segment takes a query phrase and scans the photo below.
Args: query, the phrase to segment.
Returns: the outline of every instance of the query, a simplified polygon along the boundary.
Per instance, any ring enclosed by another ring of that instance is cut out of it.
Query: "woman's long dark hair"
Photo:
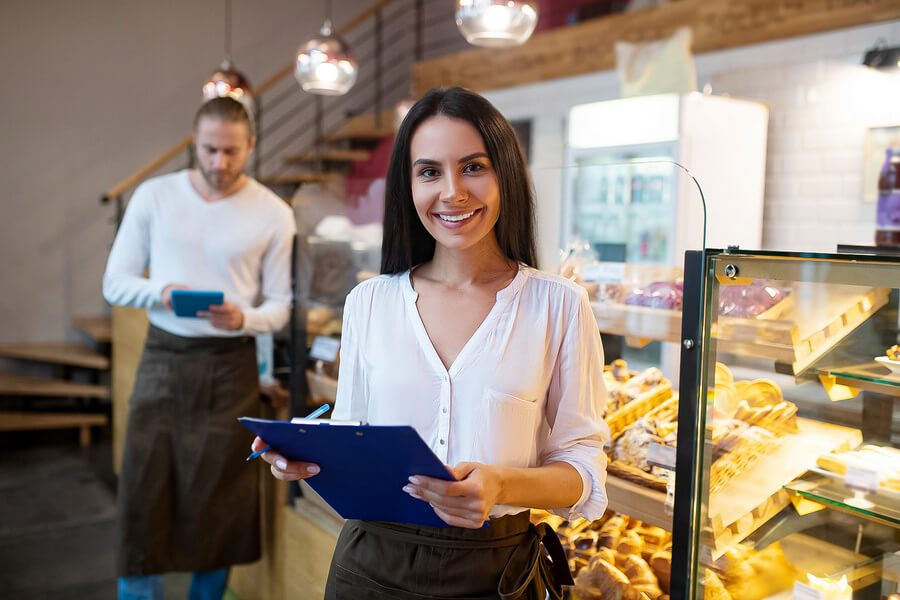
[[[485,98],[471,91],[456,87],[431,89],[413,106],[404,119],[397,134],[386,179],[385,205],[381,268],[383,274],[401,273],[434,258],[435,241],[422,224],[414,206],[411,189],[411,140],[419,125],[428,118],[441,115],[468,122],[480,133],[497,177],[500,194],[500,210],[495,232],[501,250],[507,258],[535,267],[536,258],[533,192],[524,155],[512,126]]]

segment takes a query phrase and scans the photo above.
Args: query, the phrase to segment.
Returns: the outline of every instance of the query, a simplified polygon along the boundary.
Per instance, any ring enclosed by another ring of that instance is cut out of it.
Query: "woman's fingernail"
[[[319,466],[313,465],[312,465],[307,467],[307,471],[312,474],[317,474],[320,470]]]
[[[280,470],[285,470],[287,466],[287,462],[283,459],[279,459],[275,461],[275,466]]]
[[[415,493],[415,489],[411,486],[407,485],[402,488],[402,490],[407,493],[411,494]]]
[[[415,485],[421,484],[421,480],[416,476],[410,476],[409,478],[409,482]]]

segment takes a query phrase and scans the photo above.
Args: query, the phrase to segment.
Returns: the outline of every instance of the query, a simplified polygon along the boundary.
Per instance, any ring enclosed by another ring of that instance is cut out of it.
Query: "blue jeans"
[[[162,575],[141,576],[124,577],[118,578],[118,600],[163,600],[163,584]],[[229,573],[229,567],[203,572],[195,572],[192,577],[188,600],[221,600],[226,590]]]

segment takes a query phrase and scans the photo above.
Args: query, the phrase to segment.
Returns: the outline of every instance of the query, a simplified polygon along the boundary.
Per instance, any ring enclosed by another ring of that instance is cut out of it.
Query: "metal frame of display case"
[[[695,598],[700,563],[701,515],[703,508],[703,484],[701,475],[710,465],[703,465],[706,423],[706,402],[701,400],[701,391],[708,389],[709,369],[706,356],[716,356],[717,339],[712,330],[714,315],[710,313],[712,286],[705,286],[708,279],[722,274],[712,272],[716,265],[715,259],[724,256],[735,256],[736,262],[744,258],[753,258],[753,271],[738,274],[742,277],[802,282],[817,281],[806,266],[811,261],[829,261],[829,275],[836,284],[871,286],[872,274],[861,275],[860,263],[895,274],[900,266],[900,256],[876,254],[829,254],[707,249],[702,252],[687,252],[685,256],[685,289],[694,291],[685,294],[683,307],[680,392],[679,404],[675,499],[673,522],[673,545],[671,590],[670,595],[673,600]],[[900,288],[900,282],[885,277],[885,287]],[[837,337],[830,345],[838,345],[844,337]],[[803,373],[792,373],[799,378]]]

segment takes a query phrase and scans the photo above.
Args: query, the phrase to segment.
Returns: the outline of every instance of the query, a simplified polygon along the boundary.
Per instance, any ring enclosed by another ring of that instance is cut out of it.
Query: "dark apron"
[[[253,437],[235,420],[241,416],[256,416],[259,411],[258,374],[254,338],[190,338],[173,335],[151,325],[138,371],[131,401],[118,494],[117,543],[119,576],[147,575],[173,571],[204,571],[257,560],[260,556],[260,525],[257,463],[244,461]]]
[[[436,528],[353,520],[346,523],[339,537],[329,573],[325,594],[327,600],[382,600],[463,599],[543,600],[547,597],[555,600],[562,597],[561,585],[573,585],[563,549],[554,531],[545,524],[534,526],[529,521],[529,512],[493,519],[487,529]]]

